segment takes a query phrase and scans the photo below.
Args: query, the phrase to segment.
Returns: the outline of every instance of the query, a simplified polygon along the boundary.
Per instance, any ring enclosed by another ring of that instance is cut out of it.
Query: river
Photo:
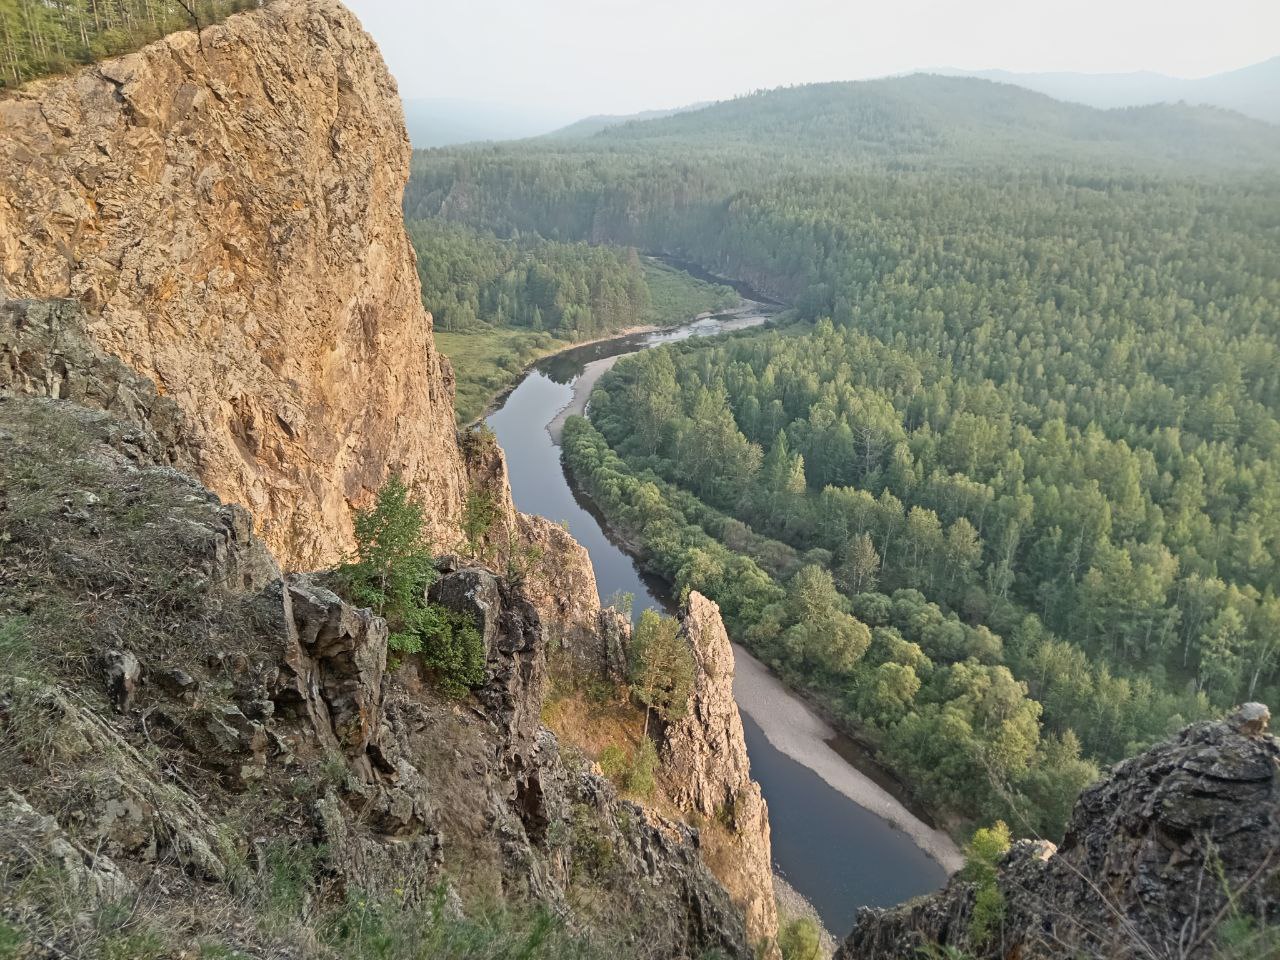
[[[770,808],[775,870],[812,904],[828,930],[840,937],[850,929],[858,906],[887,906],[938,888],[959,861],[953,843],[920,821],[874,778],[853,767],[838,751],[835,734],[805,704],[787,691],[744,651],[736,647],[735,695],[742,713],[752,771]],[[563,471],[558,440],[565,410],[580,412],[597,378],[623,355],[693,336],[710,336],[765,323],[772,308],[749,302],[746,308],[655,333],[639,334],[577,347],[538,362],[487,421],[505,452],[515,504],[522,511],[561,521],[590,554],[602,599],[629,592],[634,598],[634,613],[651,607],[670,612],[671,602],[666,583],[641,571],[636,561],[608,531],[590,503],[576,496]]]

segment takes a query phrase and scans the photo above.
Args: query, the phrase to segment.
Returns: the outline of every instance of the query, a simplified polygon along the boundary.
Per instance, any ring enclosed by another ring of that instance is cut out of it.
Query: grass
[[[456,374],[456,391],[455,406],[457,421],[461,426],[479,419],[493,399],[514,385],[527,367],[541,357],[558,351],[570,345],[547,334],[511,327],[485,327],[465,332],[435,332],[436,347],[451,360]]]
[[[495,398],[513,386],[528,367],[538,359],[571,346],[572,342],[558,339],[545,332],[535,332],[525,328],[501,326],[478,326],[471,330],[461,332],[435,331],[436,346],[452,362],[456,376],[455,412],[459,425],[469,424],[480,418]],[[645,314],[635,318],[634,325],[675,326],[703,313],[736,305],[740,298],[731,288],[705,282],[662,262],[646,259],[643,263],[652,303]]]
[[[662,325],[679,323],[706,312],[731,308],[741,300],[731,287],[706,282],[661,261],[646,258],[643,263],[650,294],[650,307],[646,317],[647,322]]]

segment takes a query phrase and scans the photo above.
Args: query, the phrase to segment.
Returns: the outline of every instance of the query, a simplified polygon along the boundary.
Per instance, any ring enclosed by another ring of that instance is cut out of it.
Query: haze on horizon
[[[958,3],[906,0],[890,4],[860,0],[644,0],[474,0],[418,6],[401,0],[346,0],[382,49],[405,98],[449,99],[502,104],[565,121],[592,114],[620,114],[728,98],[753,90],[800,83],[862,79],[931,68],[1000,69],[1022,72],[1078,71],[1088,73],[1156,72],[1178,77],[1198,77],[1247,66],[1280,53],[1280,2],[1265,0],[1082,0],[1029,3],[1024,0],[970,0]]]

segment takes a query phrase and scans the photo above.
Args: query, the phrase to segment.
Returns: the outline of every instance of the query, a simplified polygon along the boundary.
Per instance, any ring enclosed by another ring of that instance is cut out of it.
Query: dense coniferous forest
[[[673,584],[707,592],[724,606],[733,633],[866,736],[926,800],[966,818],[1002,813],[1051,836],[1060,830],[1069,801],[1100,764],[1239,700],[1280,694],[1280,270],[1280,130],[1223,111],[1164,106],[1102,113],[981,80],[917,77],[775,91],[578,140],[419,153],[406,201],[409,210],[496,231],[670,250],[790,301],[795,321],[777,330],[649,351],[619,364],[594,395],[591,421],[570,422],[564,456],[576,478]]]
[[[637,252],[580,243],[567,244],[550,242],[536,237],[518,241],[502,241],[483,233],[438,220],[409,221],[408,231],[417,256],[424,305],[432,312],[438,328],[452,332],[465,331],[479,322],[547,331],[564,340],[594,337],[636,322],[649,308],[649,291]]]
[[[61,72],[85,63],[134,50],[173,31],[211,24],[236,11],[258,7],[258,0],[0,0],[0,87],[17,85],[43,75]]]

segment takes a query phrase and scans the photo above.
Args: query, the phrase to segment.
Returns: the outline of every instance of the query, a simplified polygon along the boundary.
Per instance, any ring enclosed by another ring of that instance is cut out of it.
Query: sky
[[[833,0],[344,0],[378,42],[406,98],[445,98],[505,104],[575,117],[598,113],[626,113],[726,98],[759,89],[806,82],[860,79],[932,67],[1042,71],[1122,72],[1148,70],[1184,77],[1201,76],[1251,64],[1280,54],[1280,0]]]

